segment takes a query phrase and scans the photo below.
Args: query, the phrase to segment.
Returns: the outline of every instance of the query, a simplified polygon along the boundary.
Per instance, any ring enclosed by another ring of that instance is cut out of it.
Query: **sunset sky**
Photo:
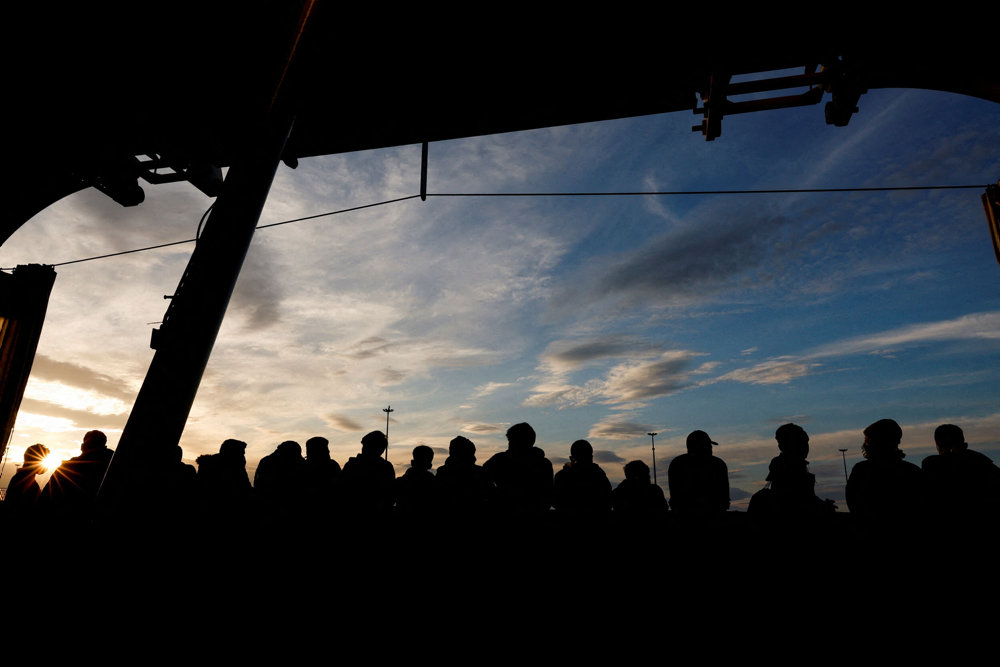
[[[325,435],[340,463],[359,451],[363,433],[385,427],[385,407],[391,403],[390,458],[402,474],[417,443],[436,447],[435,468],[445,461],[448,440],[460,433],[476,442],[480,463],[505,446],[504,432],[510,424],[527,420],[558,470],[575,439],[588,438],[614,483],[629,459],[651,460],[649,431],[655,431],[658,481],[666,488],[666,467],[694,428],[708,431],[728,465],[735,507],[763,483],[778,425],[792,420],[808,430],[818,495],[843,501],[845,447],[848,467],[860,459],[861,429],[884,416],[901,422],[907,459],[917,463],[933,450],[932,430],[945,421],[963,426],[971,447],[1000,459],[1000,275],[977,188],[944,190],[647,196],[430,196],[258,230],[181,442],[187,461],[216,450],[225,437],[246,440],[250,470],[281,441]],[[428,192],[435,194],[567,193],[985,185],[1000,178],[1000,104],[945,93],[877,90],[863,95],[848,128],[825,125],[822,105],[728,117],[713,143],[689,129],[699,118],[680,113],[431,143]],[[161,320],[194,245],[182,245],[58,267],[45,326],[0,483],[6,486],[27,445],[38,442],[73,457],[86,430],[104,429],[113,448],[151,359],[150,330]],[[65,199],[34,218],[0,248],[0,266],[52,264],[193,237],[210,199],[187,184],[145,186],[146,202],[124,209],[92,188]],[[260,223],[264,225],[414,195],[419,191],[419,145],[302,160],[296,170],[280,166]]]

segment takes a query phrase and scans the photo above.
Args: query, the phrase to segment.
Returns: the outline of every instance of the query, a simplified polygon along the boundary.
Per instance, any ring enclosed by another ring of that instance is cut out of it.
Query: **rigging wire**
[[[986,185],[969,185],[903,186],[827,188],[804,188],[708,190],[588,192],[525,192],[503,193],[429,193],[407,196],[256,226],[258,230],[321,218],[405,201],[417,198],[432,197],[595,197],[652,196],[717,195],[745,195],[768,194],[871,192],[973,189],[984,189]],[[61,262],[49,265],[56,267],[103,259],[190,243],[196,243],[201,233],[202,226],[212,207],[211,205],[199,222],[195,238],[181,240]],[[0,268],[4,272],[13,268]]]

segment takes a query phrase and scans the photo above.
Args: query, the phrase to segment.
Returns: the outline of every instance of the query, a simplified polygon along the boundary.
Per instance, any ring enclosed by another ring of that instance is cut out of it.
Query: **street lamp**
[[[656,472],[655,449],[655,436],[658,434],[655,432],[650,432],[646,434],[648,434],[651,438],[652,455],[653,467],[653,479],[655,485],[656,483]]]
[[[385,460],[388,461],[388,447],[389,425],[389,421],[390,413],[394,411],[390,405],[386,408],[381,410],[386,413],[386,432],[385,430],[386,441]]]

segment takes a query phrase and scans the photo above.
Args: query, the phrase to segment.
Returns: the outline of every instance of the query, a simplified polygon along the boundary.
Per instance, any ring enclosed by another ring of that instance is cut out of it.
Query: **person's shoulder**
[[[487,465],[505,460],[509,457],[509,451],[501,451],[492,455],[483,465]]]
[[[921,462],[921,467],[926,470],[941,466],[945,463],[943,456],[939,454],[935,454],[926,456]]]
[[[996,467],[996,463],[988,456],[980,452],[970,449],[965,451],[965,455],[969,461],[971,463],[975,465],[990,466]]]

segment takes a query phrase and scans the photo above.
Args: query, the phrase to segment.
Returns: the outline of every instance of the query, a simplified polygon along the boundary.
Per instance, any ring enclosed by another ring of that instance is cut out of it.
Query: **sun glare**
[[[51,451],[43,460],[43,465],[48,473],[54,470],[62,463],[62,455]]]

